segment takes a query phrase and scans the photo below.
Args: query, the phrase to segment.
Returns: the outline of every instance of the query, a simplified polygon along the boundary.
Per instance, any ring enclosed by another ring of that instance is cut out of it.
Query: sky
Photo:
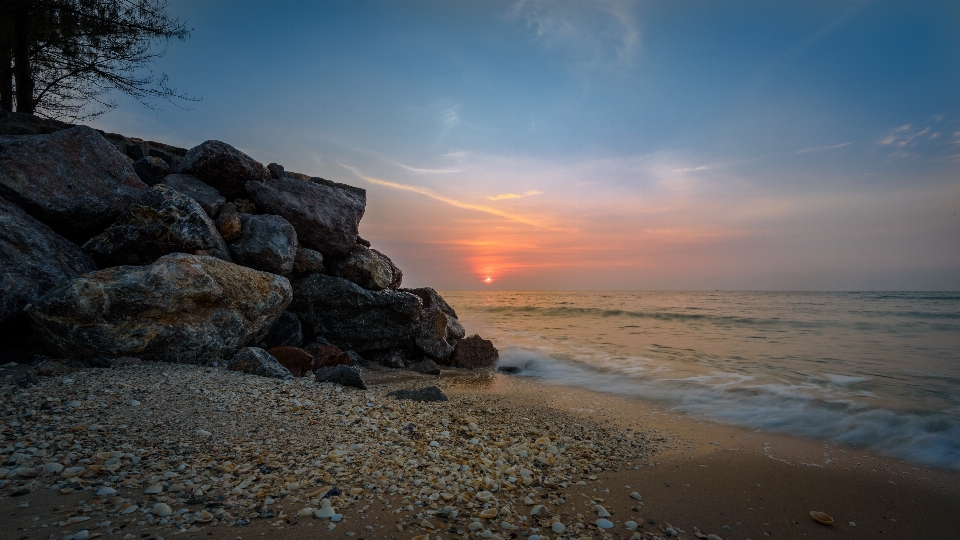
[[[171,0],[168,10],[194,30],[187,41],[171,43],[154,68],[199,102],[150,110],[120,96],[121,106],[91,123],[102,129],[189,148],[211,138],[228,142],[261,162],[366,188],[368,207],[359,231],[404,271],[404,286],[432,286],[440,290],[649,289],[824,290],[960,290],[960,1],[827,1],[603,0],[271,2]]]

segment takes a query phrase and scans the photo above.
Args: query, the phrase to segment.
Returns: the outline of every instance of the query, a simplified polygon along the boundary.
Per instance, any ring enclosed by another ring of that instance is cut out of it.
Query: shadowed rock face
[[[171,172],[170,166],[163,160],[157,157],[149,156],[138,159],[133,164],[133,168],[137,175],[146,185],[151,186],[158,184]]]
[[[226,199],[218,193],[216,189],[204,183],[192,175],[184,174],[170,174],[165,177],[161,183],[195,200],[211,218],[217,215],[221,208],[226,203]]]
[[[475,335],[460,340],[450,358],[452,366],[470,369],[491,368],[495,365],[499,358],[498,350],[493,345],[491,341],[482,339],[479,335]]]
[[[313,369],[314,357],[308,352],[301,348],[290,346],[282,346],[269,349],[267,352],[296,377],[301,377],[307,374]]]
[[[32,217],[12,203],[0,197],[0,321],[20,314],[26,305],[39,299],[41,295],[54,288],[70,281],[82,274],[97,270],[94,262],[73,243],[58,235],[50,228]]]
[[[259,341],[292,300],[292,291],[288,280],[278,275],[253,270],[215,258],[172,253],[147,266],[121,266],[87,274],[46,294],[31,307],[28,314],[34,333],[48,351],[59,357],[111,357],[130,356],[167,362],[202,363],[230,356],[246,344]]]
[[[338,365],[330,367],[321,367],[314,372],[315,376],[315,380],[319,383],[328,382],[344,386],[350,386],[362,389],[367,389],[365,382],[362,378],[361,369],[355,366]]]
[[[105,231],[84,244],[83,249],[92,255],[103,266],[147,264],[166,254],[179,252],[192,254],[201,249],[211,256],[230,261],[227,246],[220,236],[214,224],[196,201],[167,186],[157,185],[146,191],[129,212],[125,214]]]
[[[227,364],[226,369],[260,376],[283,379],[293,379],[294,375],[266,351],[256,347],[245,347],[238,352]]]
[[[292,224],[302,245],[320,252],[325,256],[338,257],[347,255],[356,245],[359,223],[365,211],[365,191],[356,188],[348,189],[335,185],[287,178],[282,178],[263,182],[251,181],[246,184],[247,192],[262,212],[281,216]]]
[[[424,306],[417,327],[417,333],[414,340],[417,348],[440,363],[447,363],[458,341],[464,337],[465,333],[464,329],[458,320],[455,312],[435,290],[429,287],[413,289],[401,289],[420,298]]]
[[[347,256],[330,263],[330,274],[340,277],[357,284],[366,289],[376,291],[399,288],[402,280],[402,272],[387,256],[376,250],[357,244]]]
[[[297,250],[297,236],[293,227],[282,217],[275,215],[256,215],[237,213],[240,223],[239,236],[229,244],[230,251],[237,262],[249,267],[282,275],[289,275],[293,269]]]
[[[0,194],[67,238],[73,240],[83,240],[101,231],[119,215],[133,205],[147,187],[138,177],[132,167],[120,153],[96,131],[85,125],[46,135],[15,137],[0,137]]]
[[[369,350],[403,348],[411,346],[422,307],[422,302],[416,295],[390,290],[376,292],[367,290],[344,279],[320,274],[314,274],[294,284],[295,301],[290,308],[300,319],[307,337],[322,336],[341,349],[361,352]]]
[[[221,195],[231,200],[235,198],[244,196],[244,187],[246,182],[253,180],[261,181],[269,178],[269,173],[263,165],[230,145],[219,141],[212,140],[204,142],[188,151],[181,164],[181,171],[186,174],[190,174],[216,189]]]
[[[296,315],[288,311],[286,311],[277,319],[264,339],[264,343],[270,348],[282,346],[287,346],[300,347],[303,342],[303,336],[300,322]]]

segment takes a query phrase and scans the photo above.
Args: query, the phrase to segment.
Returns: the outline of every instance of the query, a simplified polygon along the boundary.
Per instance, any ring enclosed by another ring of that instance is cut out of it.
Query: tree
[[[0,21],[0,107],[13,111],[14,101],[17,111],[57,119],[82,120],[98,116],[118,105],[109,95],[115,90],[129,95],[148,108],[154,108],[157,99],[175,103],[196,100],[169,86],[166,74],[156,74],[148,67],[166,52],[165,45],[172,40],[185,40],[190,33],[179,20],[166,14],[166,0],[0,0],[0,10],[5,14]],[[157,41],[165,46],[156,49]]]

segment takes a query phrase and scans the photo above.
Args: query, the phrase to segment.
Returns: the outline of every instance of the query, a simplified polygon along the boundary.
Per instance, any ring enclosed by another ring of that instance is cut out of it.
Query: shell
[[[824,525],[832,525],[834,521],[830,516],[822,512],[816,511],[811,511],[810,515],[812,519]]]

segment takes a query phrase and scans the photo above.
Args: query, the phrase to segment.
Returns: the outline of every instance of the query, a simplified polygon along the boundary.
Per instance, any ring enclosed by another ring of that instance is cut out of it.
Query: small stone
[[[203,437],[209,437],[213,434],[212,433],[208,431],[201,428],[198,428],[196,431],[197,435],[199,435]]]
[[[723,539],[719,536],[715,534],[710,534],[705,538],[708,540],[721,540]],[[674,531],[674,533],[670,536],[677,536],[676,532]],[[673,531],[671,527],[670,531]]]
[[[641,501],[642,499],[640,494],[636,492],[632,492],[631,494],[630,492],[630,497],[638,501]]]
[[[158,494],[162,492],[163,490],[163,486],[159,484],[155,484],[148,487],[144,490],[144,494]]]
[[[491,492],[486,490],[478,492],[473,497],[482,502],[488,502],[492,500],[493,496]]]
[[[170,506],[165,503],[157,503],[152,507],[151,512],[152,514],[159,517],[166,517],[172,514],[172,510]]]
[[[116,494],[117,492],[116,490],[110,487],[101,487],[96,493],[97,496],[102,497],[108,497]]]
[[[560,534],[566,531],[566,526],[562,523],[558,521],[555,521],[551,526],[551,530],[556,534]]]
[[[328,519],[333,518],[336,513],[335,509],[331,506],[325,506],[315,511],[315,517],[322,519]]]
[[[638,524],[634,521],[628,521],[624,523],[625,528],[628,530],[635,530],[638,528]]]
[[[479,517],[485,519],[492,519],[498,515],[498,510],[495,508],[488,508],[483,510],[479,513]]]
[[[595,523],[596,523],[597,527],[601,528],[602,529],[609,529],[614,527],[612,526],[614,526],[612,522],[606,519],[597,519]]]
[[[430,402],[448,401],[449,399],[439,387],[433,385],[424,388],[413,390],[396,390],[388,393],[387,395],[399,400],[410,400]]]
[[[483,527],[482,523],[478,522],[472,522],[468,525],[468,529],[472,531],[476,531],[482,529]]]

